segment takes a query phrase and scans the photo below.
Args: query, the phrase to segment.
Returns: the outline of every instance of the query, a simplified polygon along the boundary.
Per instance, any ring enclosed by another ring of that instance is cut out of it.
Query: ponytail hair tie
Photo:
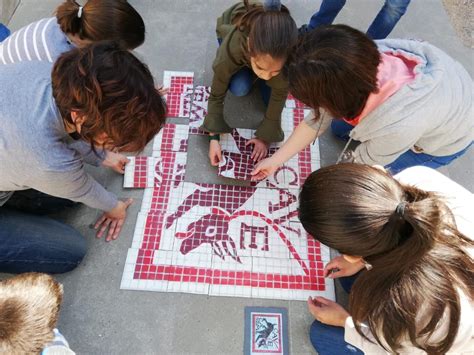
[[[83,6],[79,6],[78,12],[77,15],[78,18],[81,18],[83,13]]]
[[[277,0],[264,0],[263,7],[265,11],[281,11],[281,1]]]
[[[405,211],[407,206],[407,202],[403,201],[398,204],[396,208],[395,213],[402,218],[404,217]]]

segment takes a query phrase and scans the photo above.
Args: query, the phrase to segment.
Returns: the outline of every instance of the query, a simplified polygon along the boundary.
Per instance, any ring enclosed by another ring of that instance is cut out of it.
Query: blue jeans
[[[343,355],[347,354],[354,355],[363,355],[362,351],[348,343],[344,339],[344,328],[334,326],[326,325],[316,320],[315,320],[311,326],[310,331],[310,339],[313,346],[315,348],[319,355]],[[358,274],[349,277],[339,278],[341,285],[347,293],[350,293],[353,284],[357,278]]]
[[[401,155],[393,162],[384,167],[393,174],[396,174],[407,168],[414,166],[425,166],[436,169],[449,164],[454,160],[463,155],[473,144],[472,142],[468,147],[452,155],[446,156],[434,156],[423,153],[416,153],[411,150],[407,151]],[[338,137],[345,140],[349,139],[349,132],[355,127],[342,120],[333,120],[331,124],[332,132]]]
[[[251,68],[245,67],[241,69],[231,77],[228,90],[234,95],[240,97],[247,96],[251,90],[256,77]],[[259,85],[261,95],[265,106],[268,106],[271,94],[271,89],[264,80],[258,78],[257,80]],[[218,39],[219,46],[222,42],[222,39]]]
[[[405,12],[411,0],[385,0],[384,6],[381,9],[367,31],[368,36],[373,39],[383,39],[388,36]],[[323,0],[319,11],[312,16],[308,25],[308,30],[311,30],[321,25],[331,24],[344,6],[347,0]]]
[[[6,26],[1,23],[0,24],[0,42],[1,42],[10,35],[10,31]]]
[[[16,191],[6,204],[0,207],[0,272],[13,273],[33,272],[62,273],[73,270],[83,259],[87,250],[87,244],[85,238],[75,229],[65,224],[41,215],[56,212],[72,205],[72,201],[52,197],[32,190]]]

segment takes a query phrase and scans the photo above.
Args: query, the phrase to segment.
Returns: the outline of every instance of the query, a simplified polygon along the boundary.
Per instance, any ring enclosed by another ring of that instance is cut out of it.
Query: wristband
[[[216,140],[216,141],[220,141],[220,135],[218,134],[214,134],[216,135],[208,135],[208,137],[209,141]]]

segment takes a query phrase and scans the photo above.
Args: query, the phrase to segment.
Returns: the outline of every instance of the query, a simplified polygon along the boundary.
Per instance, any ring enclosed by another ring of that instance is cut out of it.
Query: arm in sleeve
[[[208,103],[208,112],[201,127],[204,130],[208,132],[219,133],[230,133],[232,130],[224,120],[224,102],[231,76],[222,75],[222,71],[226,75],[225,70],[221,71],[215,71],[211,87],[211,91]]]
[[[415,128],[407,126],[404,130],[399,129],[377,137],[362,142],[354,151],[354,157],[356,162],[372,165],[381,165],[385,166],[395,161],[398,157],[412,148],[416,143],[420,135],[419,131]]]
[[[268,143],[275,142],[280,142],[284,140],[284,133],[281,126],[281,116],[288,93],[288,82],[285,80],[280,73],[277,77],[273,78],[266,83],[271,87],[271,94],[264,119],[256,131],[256,136]]]
[[[236,73],[241,67],[235,60],[231,58],[229,52],[228,46],[234,46],[238,48],[237,45],[228,43],[234,38],[230,38],[225,40],[219,48],[213,66],[214,73],[208,105],[208,112],[201,127],[203,130],[214,133],[230,133],[232,130],[224,120],[224,101],[232,75]],[[239,40],[235,37],[235,41]]]
[[[101,149],[96,149],[96,153],[92,150],[91,145],[86,142],[82,140],[77,140],[68,144],[68,147],[78,152],[86,163],[95,166],[100,166],[105,158],[105,151]]]
[[[331,124],[333,117],[326,111],[320,108],[319,109],[319,118],[315,118],[315,113],[313,109],[310,110],[310,113],[305,116],[304,121],[309,127],[316,131],[316,139],[320,136],[328,129]]]
[[[62,171],[44,171],[40,174],[33,177],[34,181],[29,185],[33,188],[50,195],[67,199],[74,201],[83,203],[87,206],[105,211],[110,211],[117,205],[118,201],[117,197],[112,193],[108,191],[93,178],[86,173],[81,162],[77,161],[72,168]]]
[[[356,347],[362,351],[366,354],[377,355],[384,355],[388,354],[377,342],[373,343],[362,337],[357,331],[354,324],[352,317],[347,317],[344,328],[344,340],[348,343]],[[362,328],[365,334],[371,339],[373,338],[369,330],[366,326],[362,325]]]

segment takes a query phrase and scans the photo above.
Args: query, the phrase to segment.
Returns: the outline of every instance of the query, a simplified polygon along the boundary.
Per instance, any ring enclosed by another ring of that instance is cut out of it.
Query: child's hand
[[[279,166],[280,165],[276,163],[272,157],[270,157],[259,162],[251,173],[252,177],[251,180],[254,181],[258,181],[262,180],[271,175],[275,173],[275,172]]]
[[[209,152],[209,156],[210,162],[212,166],[218,166],[222,159],[222,155],[220,143],[216,140],[212,140],[210,141]]]
[[[316,298],[309,297],[307,301],[309,311],[315,318],[322,323],[329,325],[336,326],[344,327],[346,319],[351,316],[343,307],[336,303],[323,297],[314,297]]]
[[[253,138],[246,142],[246,146],[253,144],[254,146],[253,153],[252,151],[251,157],[255,163],[266,157],[268,152],[268,144],[262,140],[261,140],[257,138]]]
[[[354,275],[365,267],[363,262],[352,263],[348,261],[342,256],[338,256],[330,261],[324,268],[324,277],[335,278],[350,276]]]

